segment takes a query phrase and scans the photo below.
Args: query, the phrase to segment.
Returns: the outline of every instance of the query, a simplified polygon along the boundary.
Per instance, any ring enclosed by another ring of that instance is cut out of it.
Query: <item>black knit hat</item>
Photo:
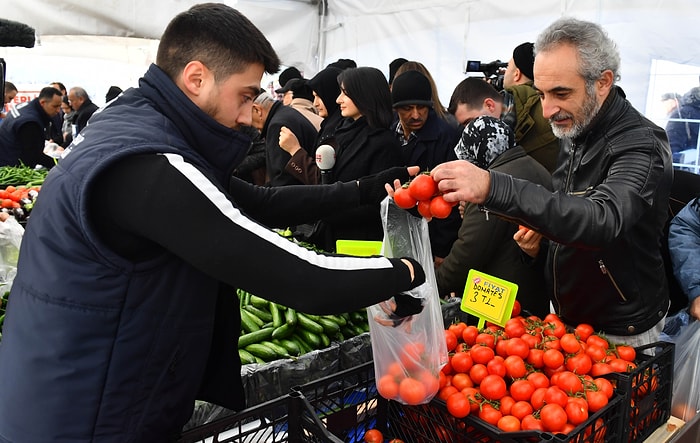
[[[432,95],[432,90],[430,82],[426,76],[417,71],[411,70],[403,73],[395,77],[391,87],[392,106],[397,107],[407,105],[416,105],[433,106]]]
[[[313,95],[311,87],[308,85],[308,81],[305,79],[301,79],[293,78],[288,81],[284,87],[276,90],[277,93],[285,93],[288,91],[293,91],[293,98],[303,98],[308,100],[313,101]]]
[[[280,73],[278,80],[280,85],[284,87],[288,81],[294,78],[303,78],[300,72],[297,68],[292,66],[286,69]]]
[[[526,42],[516,47],[513,52],[513,61],[517,68],[527,77],[532,80],[534,80],[533,72],[534,58],[534,44],[530,42]]]

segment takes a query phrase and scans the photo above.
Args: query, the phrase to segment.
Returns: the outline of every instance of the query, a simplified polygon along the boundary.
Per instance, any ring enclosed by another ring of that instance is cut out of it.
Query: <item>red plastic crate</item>
[[[623,438],[619,441],[633,443],[642,442],[670,418],[673,385],[674,343],[657,342],[648,345],[636,348],[636,368],[628,373],[615,373],[607,375],[615,383],[617,391],[625,396]],[[653,356],[645,353],[651,350],[655,351]]]

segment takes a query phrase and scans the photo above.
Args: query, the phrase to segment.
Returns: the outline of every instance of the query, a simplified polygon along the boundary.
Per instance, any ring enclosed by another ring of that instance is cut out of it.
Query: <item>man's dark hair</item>
[[[5,82],[4,91],[6,93],[12,91],[13,91],[17,92],[18,90],[14,83],[10,82],[11,81],[7,81]]]
[[[269,42],[258,28],[248,19],[237,10],[220,3],[203,3],[192,7],[176,16],[168,25],[161,38],[157,53],[156,64],[174,81],[188,63],[196,60],[201,62],[213,72],[216,82],[221,81],[236,73],[243,72],[250,64],[259,63],[263,65],[265,72],[272,74],[279,70],[280,60]]]
[[[490,98],[498,102],[503,102],[503,96],[490,84],[482,78],[478,77],[467,77],[456,86],[450,99],[448,110],[449,114],[454,114],[459,104],[465,104],[471,109],[481,107],[485,99]]]
[[[49,84],[57,85],[59,90],[62,92],[67,90],[66,86],[61,82],[52,82]]]
[[[57,95],[62,97],[63,95],[61,91],[56,88],[52,87],[48,86],[50,87],[44,87],[40,92],[38,97],[39,101],[43,99],[50,100],[55,96]]]
[[[375,128],[387,128],[391,125],[393,118],[393,112],[390,92],[388,83],[383,73],[378,69],[371,67],[360,67],[358,68],[350,68],[341,72],[338,77],[338,83],[345,94],[350,97],[355,105],[361,113],[367,120],[369,126]]]

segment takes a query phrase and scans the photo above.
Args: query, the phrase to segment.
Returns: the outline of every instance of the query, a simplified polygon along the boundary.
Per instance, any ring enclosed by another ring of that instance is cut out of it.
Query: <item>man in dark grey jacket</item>
[[[667,206],[673,175],[670,150],[664,130],[643,117],[626,99],[622,90],[615,86],[620,63],[618,51],[603,29],[597,24],[567,18],[556,21],[540,35],[535,45],[534,85],[541,95],[544,116],[550,120],[554,134],[561,139],[567,156],[553,175],[553,193],[538,185],[493,171],[484,171],[467,162],[445,163],[432,171],[447,201],[463,200],[483,205],[490,212],[504,215],[550,238],[546,269],[549,293],[556,311],[567,324],[589,323],[598,331],[604,331],[613,342],[624,342],[637,346],[658,340],[669,304],[669,294],[659,245],[667,215]]]

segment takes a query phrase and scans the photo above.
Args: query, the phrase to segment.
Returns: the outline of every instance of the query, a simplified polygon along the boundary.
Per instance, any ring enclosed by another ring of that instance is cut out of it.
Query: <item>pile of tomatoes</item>
[[[588,416],[605,407],[614,394],[614,383],[602,376],[611,372],[627,372],[636,368],[635,360],[636,354],[634,347],[611,343],[603,336],[595,333],[590,325],[580,324],[571,332],[555,314],[549,314],[543,319],[533,316],[525,317],[515,314],[504,326],[488,325],[482,329],[459,322],[450,325],[444,332],[450,356],[449,362],[441,371],[438,398],[444,400],[449,413],[458,418],[474,415],[505,432],[524,430],[536,430],[554,433],[569,433],[588,420]],[[605,425],[600,418],[596,423],[591,423],[585,432],[594,434],[594,441],[604,441]]]
[[[398,207],[405,209],[411,209],[416,208],[423,217],[428,219],[435,218],[443,219],[448,217],[456,203],[447,202],[438,192],[438,186],[428,172],[424,172],[419,174],[394,192],[394,201]]]
[[[426,352],[425,345],[420,342],[407,342],[398,352],[398,360],[394,361],[388,365],[384,373],[380,374],[376,382],[378,393],[383,397],[390,400],[395,400],[408,405],[415,405],[427,403],[436,395],[440,386],[439,368],[430,368],[431,357]]]

